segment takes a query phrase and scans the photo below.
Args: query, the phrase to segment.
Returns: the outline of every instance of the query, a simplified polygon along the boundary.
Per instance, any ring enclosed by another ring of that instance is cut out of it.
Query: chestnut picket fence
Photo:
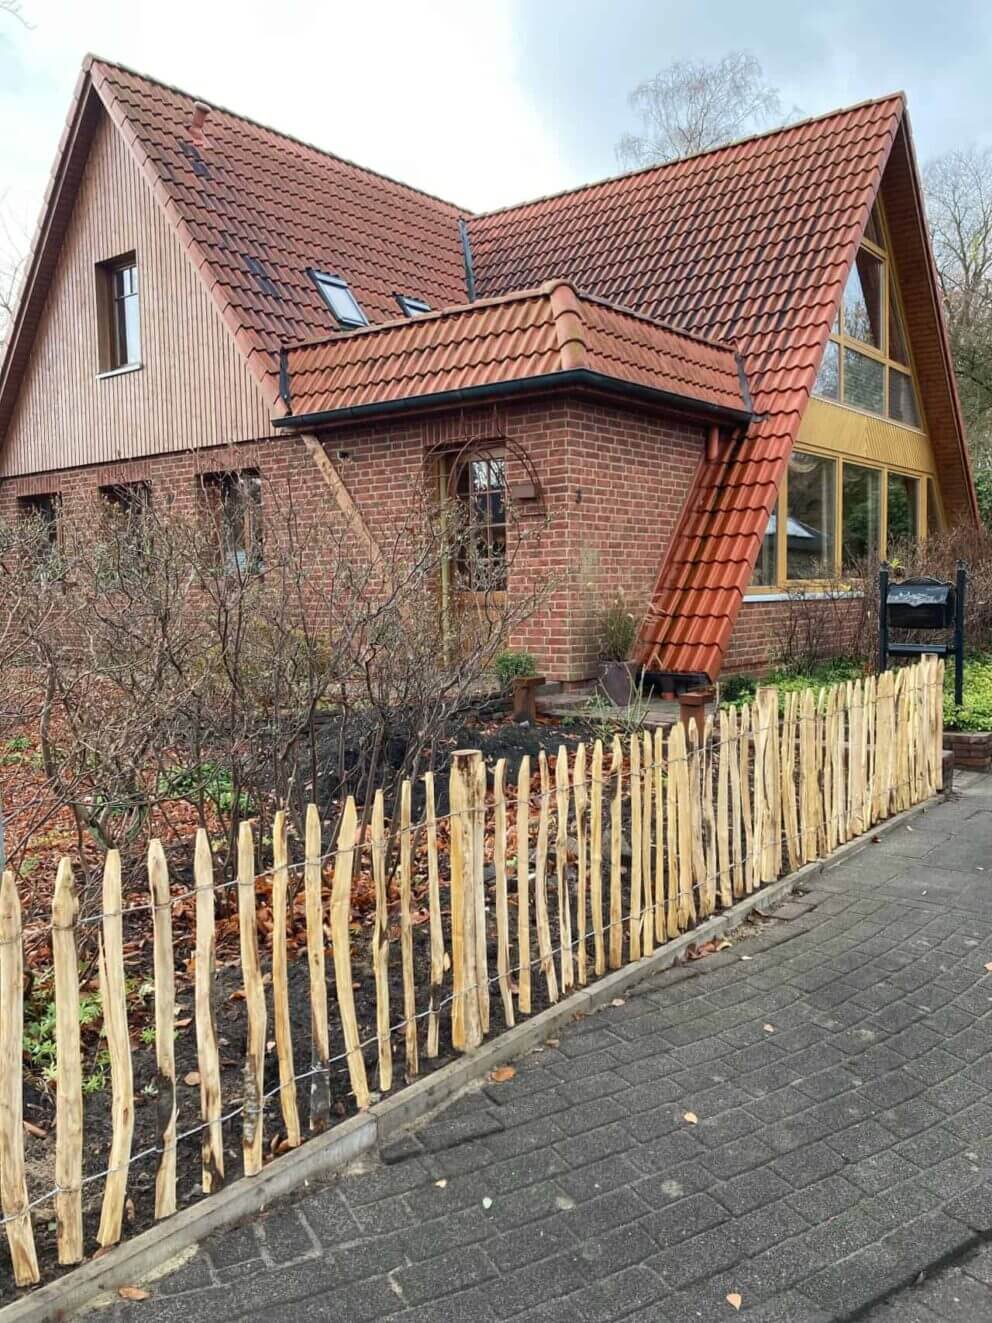
[[[939,791],[942,784],[943,661],[925,657],[912,666],[815,691],[759,690],[753,703],[705,717],[705,724],[638,732],[522,763],[511,787],[503,760],[490,769],[476,750],[454,753],[448,774],[448,812],[437,815],[434,775],[424,777],[425,813],[412,822],[413,786],[402,786],[398,822],[387,822],[380,790],[364,832],[349,798],[333,848],[324,854],[319,812],[309,806],[304,841],[291,841],[285,813],[274,818],[270,868],[260,873],[252,822],[240,824],[236,880],[218,880],[206,831],[197,832],[194,855],[195,933],[192,1028],[178,1029],[173,909],[179,898],[161,842],[152,840],[147,857],[148,904],[124,907],[120,857],[112,850],[105,857],[101,913],[80,917],[70,861],[57,865],[51,927],[57,1052],[54,1187],[30,1192],[25,1175],[22,1059],[24,962],[18,885],[9,871],[0,884],[0,1196],[15,1282],[24,1287],[40,1280],[34,1233],[52,1220],[60,1265],[84,1258],[84,1188],[103,1186],[96,1245],[113,1246],[123,1234],[129,1174],[137,1162],[155,1163],[154,1217],[167,1219],[177,1208],[177,1160],[200,1145],[199,1179],[206,1196],[234,1174],[255,1175],[275,1149],[291,1148],[333,1124],[332,1081],[340,1070],[358,1110],[446,1054],[472,1051],[485,1037],[611,970],[638,961],[714,913]],[[99,924],[98,974],[111,1087],[112,1134],[104,1166],[84,1177],[86,1130],[80,1021],[79,925]],[[237,1097],[222,1097],[215,950],[218,892],[235,886],[245,1051]],[[154,1043],[143,1047],[129,1032],[123,932],[142,912],[149,921],[155,1021]],[[310,1034],[307,1042],[293,1042],[287,936],[291,892],[303,890]],[[154,1052],[155,1144],[134,1154],[134,1053]],[[199,1107],[182,1116],[177,1101],[175,1044],[182,1032],[195,1033]],[[374,890],[374,916],[368,936],[353,914],[353,885],[361,874]],[[269,969],[263,973],[257,883],[271,877]],[[360,1023],[354,995],[360,966],[374,986],[374,1022]],[[224,1127],[240,1123],[241,1164],[225,1163]],[[274,1053],[278,1082],[265,1089],[266,1059]]]

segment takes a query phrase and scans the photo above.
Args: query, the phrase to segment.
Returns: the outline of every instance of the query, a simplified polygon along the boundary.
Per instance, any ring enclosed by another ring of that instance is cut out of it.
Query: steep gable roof
[[[478,293],[484,298],[531,290],[560,277],[583,291],[583,308],[623,369],[663,383],[672,363],[673,327],[740,352],[755,419],[703,463],[659,576],[638,646],[643,659],[664,669],[717,674],[870,209],[882,183],[927,418],[947,502],[955,514],[978,517],[903,97],[897,94],[678,161],[468,220]],[[190,128],[197,102],[184,92],[91,56],[84,64],[50,186],[0,381],[0,437],[6,428],[96,123],[105,112],[122,133],[159,205],[170,220],[275,412],[279,412],[279,351],[283,345],[331,337],[337,326],[306,271],[314,267],[345,278],[372,322],[395,318],[395,293],[421,297],[434,307],[457,308],[466,296],[459,208],[217,107],[209,107],[202,139]],[[477,350],[490,331],[463,307],[433,333],[404,329],[375,340],[391,370],[398,366],[393,347],[460,326]],[[383,363],[366,362],[365,389],[382,391]],[[334,368],[353,351],[327,348],[330,393]],[[629,312],[649,318],[633,350]],[[514,372],[528,351],[517,341]]]
[[[897,94],[695,156],[473,219],[470,228],[478,289],[489,295],[563,271],[584,288],[681,327],[736,344],[742,356],[757,416],[743,437],[703,464],[660,575],[639,643],[641,659],[660,669],[714,675],[718,673],[856,250],[896,143],[909,190],[915,176],[907,146],[904,98]],[[974,515],[974,498],[939,306],[933,298],[927,316],[909,330],[924,333],[942,357],[942,370],[933,372],[934,444],[948,467],[960,514]],[[923,285],[932,273],[919,208],[915,260]]]
[[[210,104],[200,143],[190,127],[198,98],[116,64],[88,56],[80,75],[48,191],[0,385],[0,433],[2,437],[44,299],[98,117],[105,111],[123,134],[147,181],[218,303],[225,320],[270,401],[278,399],[278,351],[281,344],[329,334],[338,326],[307,272],[310,267],[345,278],[371,321],[396,317],[395,291],[427,299],[432,304],[451,304],[465,300],[464,264],[458,228],[461,208]]]
[[[312,425],[322,416],[414,404],[507,386],[568,380],[607,387],[619,384],[726,419],[746,420],[751,415],[737,359],[731,347],[682,332],[576,292],[568,282],[552,280],[537,290],[520,291],[288,349],[287,372],[293,416],[278,422]]]

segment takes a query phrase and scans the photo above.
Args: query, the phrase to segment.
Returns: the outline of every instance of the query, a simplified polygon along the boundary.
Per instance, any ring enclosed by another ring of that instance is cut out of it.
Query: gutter
[[[622,380],[585,368],[574,368],[506,382],[498,382],[336,409],[323,410],[273,419],[273,427],[306,429],[408,411],[426,406],[437,407],[461,404],[515,395],[525,391],[569,387],[584,387],[644,403],[669,406],[684,412],[690,412],[718,422],[740,426],[747,426],[755,416],[750,409],[734,409],[664,390]]]

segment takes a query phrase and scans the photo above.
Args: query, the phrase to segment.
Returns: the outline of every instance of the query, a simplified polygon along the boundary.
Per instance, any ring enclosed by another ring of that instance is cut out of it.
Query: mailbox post
[[[959,707],[963,703],[964,619],[967,576],[964,563],[959,561],[954,585],[934,578],[924,577],[890,584],[889,569],[883,564],[879,574],[880,622],[879,664],[881,670],[887,669],[891,656],[917,656],[926,654],[946,657],[953,656],[955,663],[955,702]],[[951,643],[894,643],[889,640],[891,628],[914,630],[953,630]]]

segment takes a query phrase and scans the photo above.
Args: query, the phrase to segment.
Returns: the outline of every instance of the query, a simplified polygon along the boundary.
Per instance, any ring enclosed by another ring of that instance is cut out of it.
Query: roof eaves
[[[280,429],[290,428],[304,430],[348,422],[379,415],[442,407],[532,391],[573,387],[590,389],[673,409],[682,413],[738,426],[746,426],[754,417],[749,411],[734,409],[705,400],[646,385],[583,367],[576,367],[538,375],[362,404],[273,418],[273,426]]]

